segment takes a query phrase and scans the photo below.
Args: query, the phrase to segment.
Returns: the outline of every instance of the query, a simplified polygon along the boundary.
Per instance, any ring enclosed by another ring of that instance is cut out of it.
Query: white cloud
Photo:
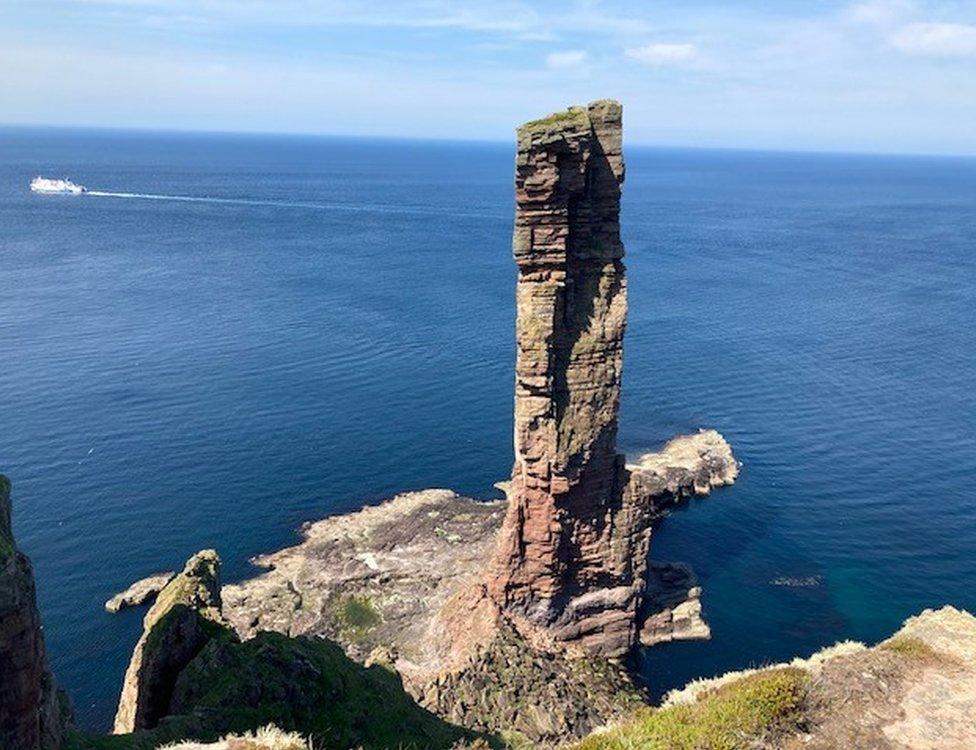
[[[575,68],[579,67],[586,63],[588,59],[588,53],[583,50],[570,50],[550,53],[546,58],[546,63],[547,67],[552,69]]]
[[[697,57],[698,51],[695,45],[687,43],[653,43],[639,47],[626,49],[625,54],[629,57],[640,62],[654,65],[679,63],[689,61]]]
[[[884,25],[892,23],[902,18],[913,10],[914,4],[911,0],[870,0],[865,2],[858,2],[848,7],[844,12],[845,19],[858,23],[878,25]]]
[[[976,57],[976,25],[952,23],[913,23],[901,27],[890,38],[891,44],[900,51],[913,55],[947,57]]]

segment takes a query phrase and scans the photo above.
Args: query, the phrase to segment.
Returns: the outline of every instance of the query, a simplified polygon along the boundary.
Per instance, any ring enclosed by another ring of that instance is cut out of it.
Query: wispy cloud
[[[645,45],[626,49],[625,53],[627,57],[646,64],[656,65],[682,63],[695,59],[698,55],[698,49],[694,44],[686,43],[653,43]]]
[[[575,102],[610,95],[624,100],[632,142],[825,148],[976,151],[976,135],[966,125],[976,119],[976,0],[833,0],[821,3],[697,0],[492,0],[259,0],[34,0],[4,3],[4,8],[0,41],[0,120],[30,122],[490,138],[509,138],[512,124]]]
[[[570,50],[566,51],[553,52],[547,55],[546,60],[546,66],[551,69],[556,69],[577,68],[583,65],[588,61],[589,55],[585,50]]]
[[[893,46],[903,52],[914,55],[941,57],[976,57],[976,25],[952,23],[911,23],[900,28],[891,36],[890,41]]]
[[[884,25],[898,21],[914,10],[917,5],[911,0],[870,0],[866,2],[857,2],[845,9],[842,15],[845,19],[856,23]]]

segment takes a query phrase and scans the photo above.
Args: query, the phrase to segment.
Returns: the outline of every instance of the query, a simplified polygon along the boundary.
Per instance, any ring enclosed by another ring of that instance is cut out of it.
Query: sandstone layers
[[[67,719],[67,707],[64,697],[56,687],[47,667],[43,635],[37,608],[33,572],[30,560],[15,547],[11,526],[10,481],[0,474],[0,747],[4,750],[39,750],[59,747]]]
[[[627,302],[619,214],[624,168],[622,156],[622,108],[616,101],[602,100],[523,125],[518,132],[514,257],[518,267],[515,414],[515,460],[508,506],[486,590],[508,620],[532,642],[568,646],[593,654],[620,656],[628,651],[637,639],[650,539],[653,495],[639,478],[632,477],[616,447]]]
[[[516,336],[515,457],[509,505],[487,591],[506,613],[518,621],[544,627],[559,640],[577,639],[582,632],[616,625],[598,613],[599,622],[580,622],[582,597],[611,598],[626,610],[634,577],[632,544],[621,538],[615,522],[620,513],[625,481],[623,457],[616,452],[624,332],[626,323],[626,286],[619,226],[620,188],[624,175],[621,147],[621,107],[615,102],[601,101],[522,126],[518,132],[514,253],[518,268]]]
[[[268,571],[259,576],[223,588],[224,614],[243,639],[267,630],[294,636],[315,635],[337,640],[355,660],[391,664],[402,677],[405,689],[426,708],[458,724],[479,729],[513,729],[539,743],[582,734],[633,709],[636,693],[620,668],[601,659],[573,659],[532,647],[506,624],[466,608],[470,592],[483,589],[486,560],[491,559],[506,512],[506,502],[485,502],[463,497],[446,489],[406,493],[382,504],[306,525],[302,543],[255,560]],[[713,430],[671,440],[662,450],[642,456],[627,469],[648,498],[649,525],[686,497],[706,493],[733,480],[738,468],[727,442]],[[642,613],[649,645],[665,640],[708,637],[708,629],[701,618],[697,584],[687,566],[656,562]],[[447,627],[464,627],[475,647],[459,660],[449,647],[457,645]]]

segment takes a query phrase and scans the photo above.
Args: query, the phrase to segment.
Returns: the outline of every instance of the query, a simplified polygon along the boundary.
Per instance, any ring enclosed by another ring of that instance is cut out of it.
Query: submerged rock
[[[123,609],[144,604],[154,599],[177,574],[173,571],[157,573],[136,581],[123,591],[115,595],[105,603],[105,610],[111,613],[117,613]]]
[[[219,573],[220,559],[214,550],[204,550],[190,558],[185,567],[160,593],[155,603],[145,617],[143,634],[136,645],[126,674],[114,726],[114,733],[121,734],[155,727],[161,719],[169,713],[171,697],[179,674],[213,637],[227,633],[221,611],[221,595]]]
[[[53,750],[61,746],[70,717],[67,699],[57,686],[48,670],[42,628],[37,608],[33,570],[29,558],[17,550],[11,528],[10,481],[0,474],[0,747],[4,750]]]

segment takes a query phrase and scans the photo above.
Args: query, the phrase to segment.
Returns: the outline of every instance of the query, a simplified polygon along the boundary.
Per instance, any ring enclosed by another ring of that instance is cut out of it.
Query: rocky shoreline
[[[505,500],[477,500],[442,489],[405,493],[373,507],[307,524],[297,545],[255,559],[264,572],[237,584],[222,586],[218,552],[206,549],[189,559],[181,572],[152,575],[105,603],[109,612],[152,600],[125,676],[112,737],[88,737],[68,731],[69,711],[48,670],[29,560],[16,549],[10,526],[9,482],[0,476],[0,750],[151,750],[182,739],[230,750],[304,750],[307,746],[383,750],[398,748],[552,747],[577,743],[580,750],[625,750],[629,748],[971,748],[976,745],[976,618],[950,608],[924,614],[876,649],[846,644],[801,662],[693,684],[653,710],[625,667],[624,658],[640,645],[709,637],[697,577],[686,564],[653,560],[651,543],[656,524],[681,501],[736,482],[740,467],[727,440],[714,429],[677,437],[628,464],[616,446],[627,304],[619,215],[623,178],[622,111],[618,102],[602,100],[525,124],[518,133],[514,254],[518,266],[514,454],[512,479],[498,483]]]
[[[506,501],[477,501],[443,489],[402,494],[380,505],[306,525],[301,544],[253,560],[268,572],[223,589],[223,614],[242,639],[266,630],[293,636],[318,636],[339,642],[351,657],[364,663],[382,660],[397,670],[407,691],[422,705],[452,721],[487,730],[514,727],[537,742],[557,736],[578,736],[619,715],[619,705],[631,706],[637,693],[618,666],[606,666],[600,679],[563,654],[553,654],[528,643],[511,627],[496,635],[490,615],[478,623],[490,632],[469,634],[473,649],[459,653],[456,640],[446,633],[470,600],[464,599],[483,580],[485,560],[494,549],[506,509]],[[727,442],[714,430],[674,439],[660,451],[644,455],[629,468],[650,499],[651,520],[660,519],[681,500],[732,483],[740,470]],[[646,624],[639,637],[648,645],[679,638],[707,638],[710,632],[701,617],[700,591],[688,566],[654,562],[643,617]],[[536,719],[512,718],[503,690],[514,684],[520,693],[520,701],[540,706]],[[520,661],[498,655],[513,652],[513,642],[519,642]],[[500,662],[511,665],[506,680],[495,669]],[[588,683],[579,700],[567,700],[584,683]]]

